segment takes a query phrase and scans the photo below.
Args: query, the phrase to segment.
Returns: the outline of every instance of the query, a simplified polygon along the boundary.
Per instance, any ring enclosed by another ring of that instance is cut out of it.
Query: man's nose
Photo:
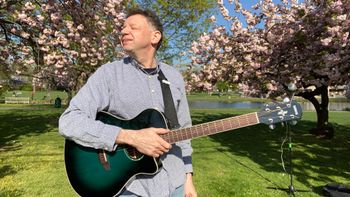
[[[121,34],[124,35],[129,33],[130,31],[128,27],[124,27],[121,31]]]

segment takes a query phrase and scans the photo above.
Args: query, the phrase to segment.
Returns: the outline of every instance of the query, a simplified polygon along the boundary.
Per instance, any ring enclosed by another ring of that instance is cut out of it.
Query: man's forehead
[[[143,15],[137,14],[135,15],[130,16],[125,20],[124,24],[147,24],[148,22],[148,20]]]

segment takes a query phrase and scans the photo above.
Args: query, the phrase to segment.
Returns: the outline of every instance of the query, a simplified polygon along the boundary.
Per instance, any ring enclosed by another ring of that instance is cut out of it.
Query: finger
[[[164,154],[163,153],[162,151],[156,151],[153,153],[153,157],[159,157]]]
[[[153,154],[152,157],[155,157],[157,158],[161,155],[159,154]]]
[[[169,132],[170,132],[170,130],[162,128],[154,128],[154,131],[158,134],[165,134]]]
[[[172,148],[172,145],[166,142],[162,144],[162,147],[166,149],[166,153],[167,152]]]

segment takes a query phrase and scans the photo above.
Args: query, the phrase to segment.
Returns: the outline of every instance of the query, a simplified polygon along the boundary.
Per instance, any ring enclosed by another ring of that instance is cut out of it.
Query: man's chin
[[[131,47],[127,47],[123,46],[123,50],[127,53],[132,53],[133,49]]]
[[[129,50],[124,48],[124,52],[128,55],[130,56],[134,56],[134,51],[133,50]]]

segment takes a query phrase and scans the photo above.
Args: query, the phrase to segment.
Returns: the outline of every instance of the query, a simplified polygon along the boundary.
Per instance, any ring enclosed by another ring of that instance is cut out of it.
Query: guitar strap
[[[166,118],[167,118],[170,129],[172,129],[179,128],[180,126],[178,122],[177,114],[175,108],[173,99],[170,88],[170,83],[164,75],[162,71],[163,70],[159,70],[158,77],[158,79],[160,82],[161,87],[163,96],[164,108],[164,113]]]

